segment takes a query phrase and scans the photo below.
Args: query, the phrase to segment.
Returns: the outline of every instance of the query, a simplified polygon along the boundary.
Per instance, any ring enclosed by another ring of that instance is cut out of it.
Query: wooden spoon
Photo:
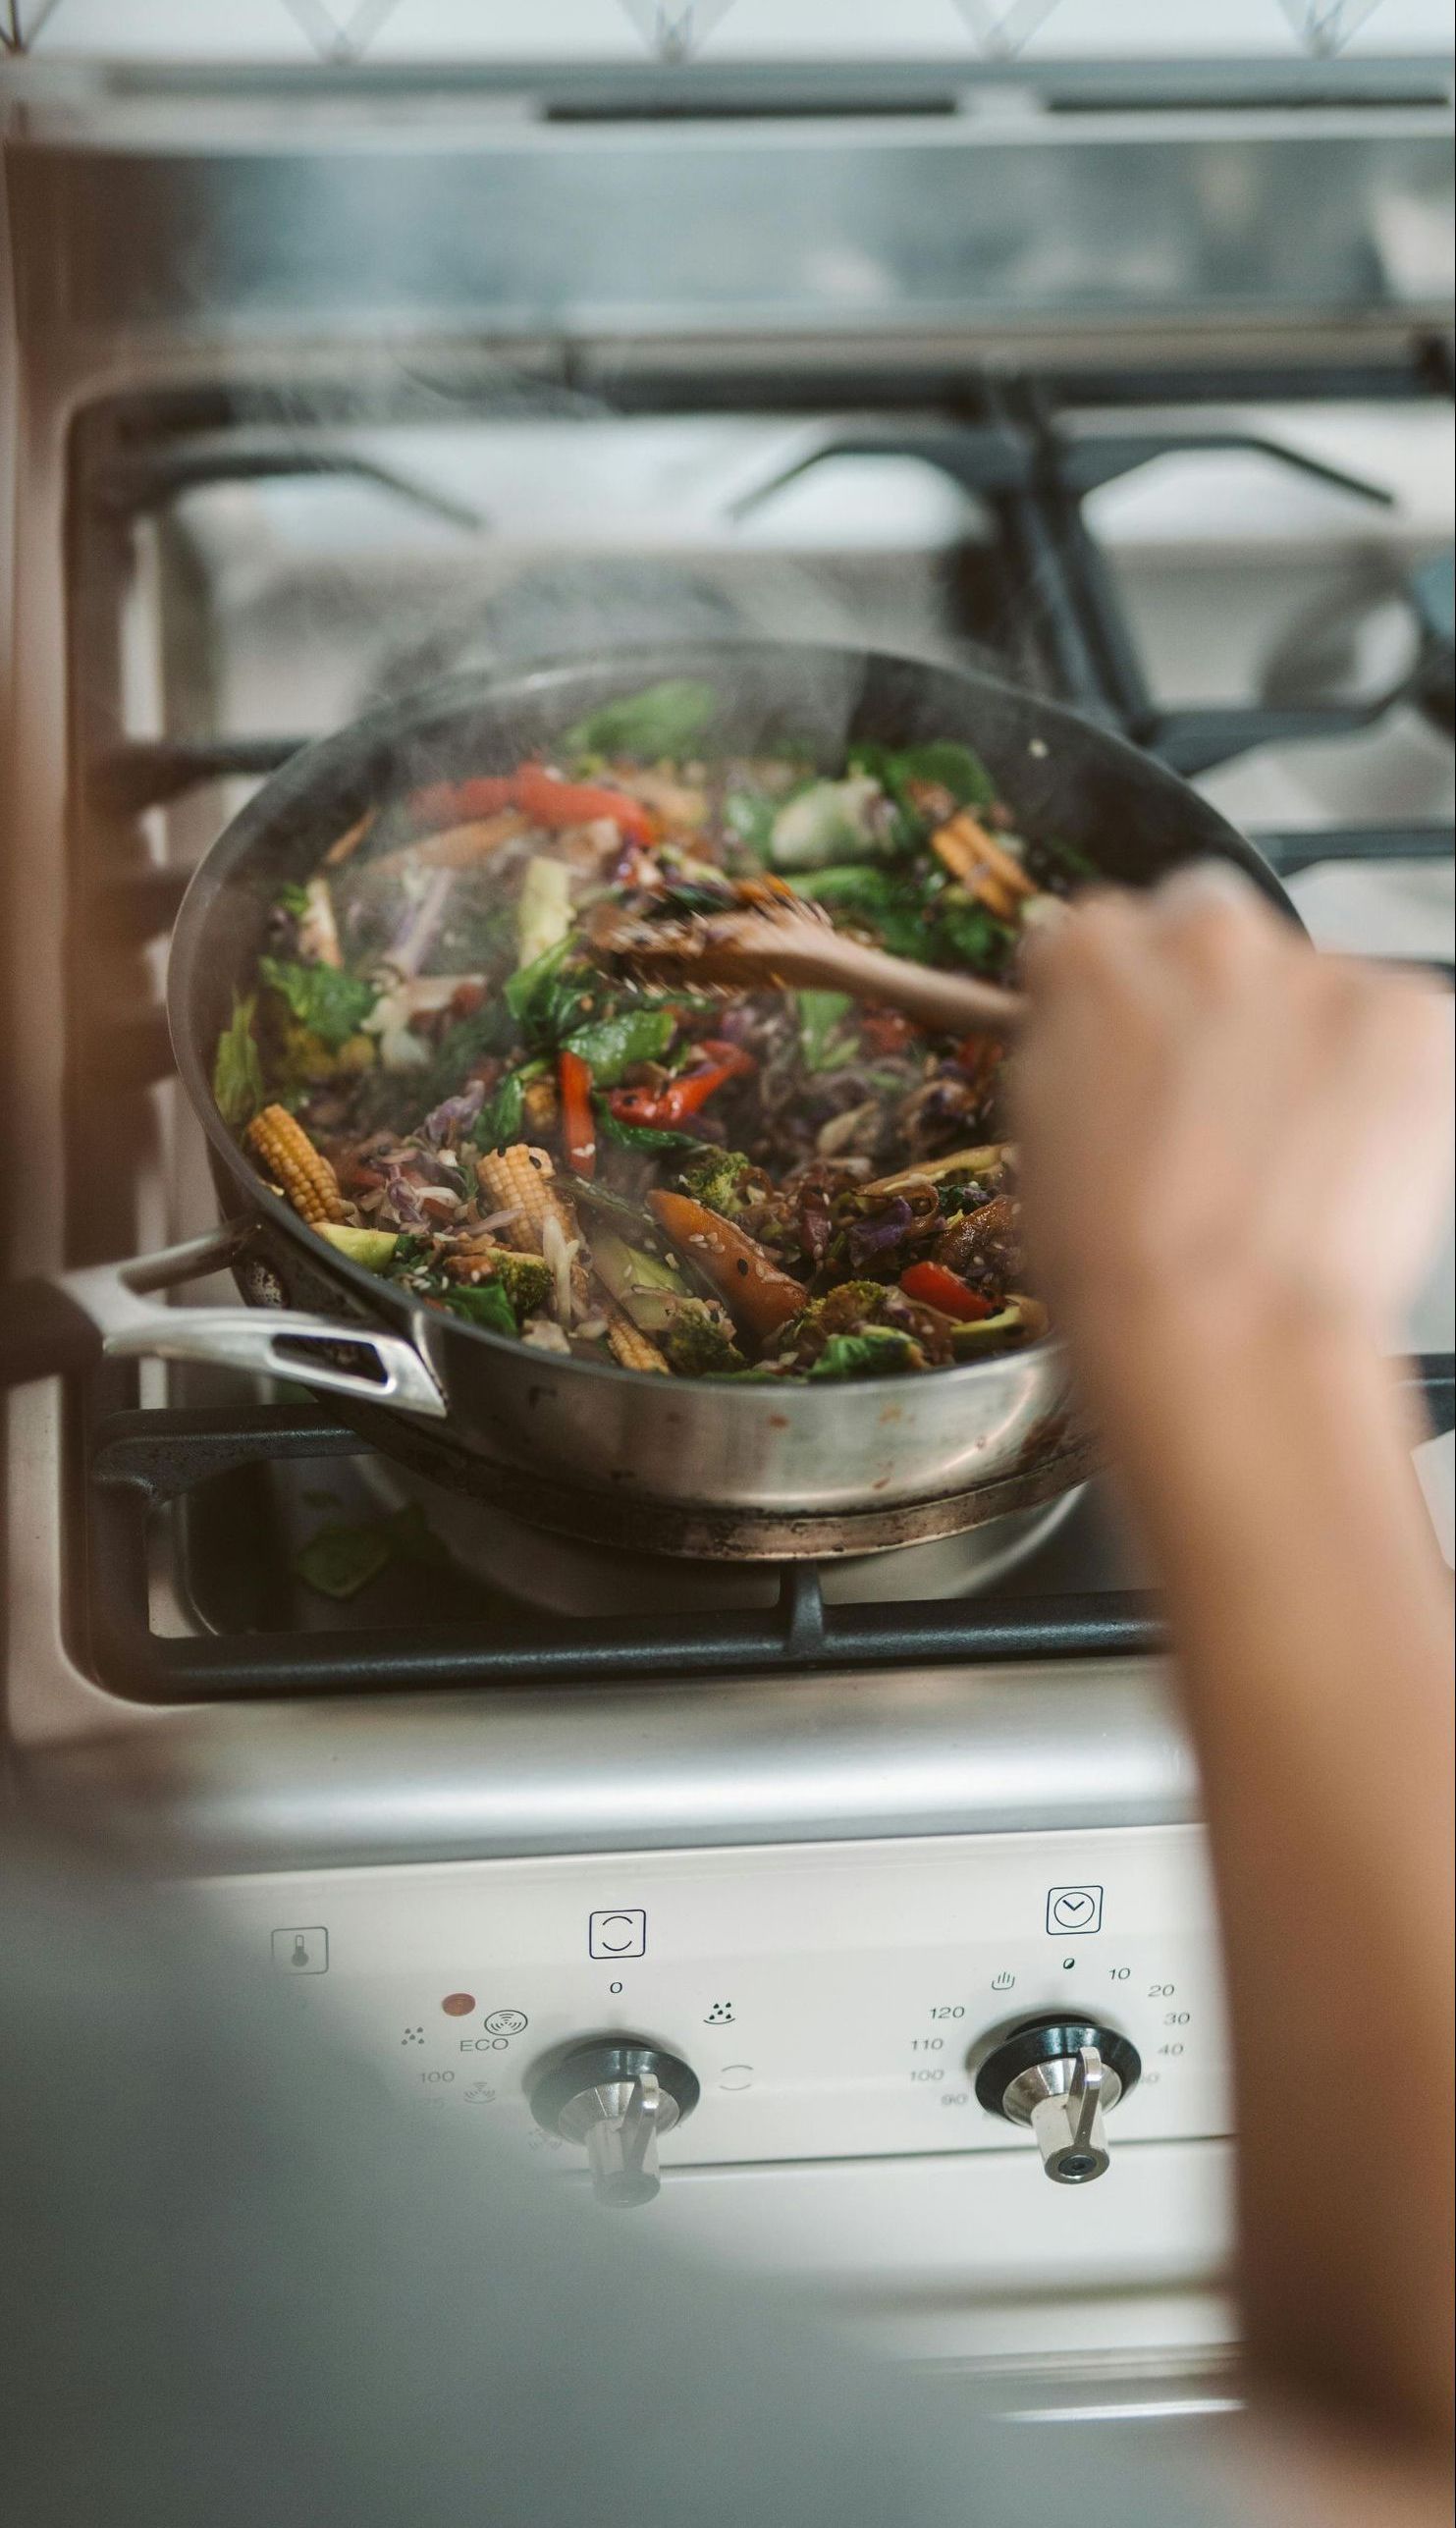
[[[674,980],[739,989],[817,988],[844,992],[856,999],[894,1008],[925,1029],[954,1035],[985,1031],[1004,1035],[1020,1024],[1025,1004],[1021,995],[973,975],[924,967],[837,933],[817,907],[796,903],[657,922],[627,918],[600,931],[595,944],[623,957],[646,978],[656,982]]]

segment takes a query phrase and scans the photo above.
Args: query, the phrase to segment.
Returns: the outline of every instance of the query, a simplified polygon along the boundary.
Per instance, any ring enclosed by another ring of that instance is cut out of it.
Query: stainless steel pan
[[[1019,1353],[916,1377],[852,1384],[760,1385],[644,1379],[604,1365],[550,1357],[428,1309],[327,1249],[260,1180],[218,1113],[209,1088],[213,1052],[237,990],[249,989],[270,904],[282,883],[310,875],[330,842],[389,789],[510,766],[601,703],[669,675],[702,676],[722,699],[711,743],[748,754],[807,740],[836,768],[850,741],[963,737],[986,759],[1022,831],[1065,838],[1116,881],[1144,886],[1182,861],[1213,854],[1235,862],[1287,911],[1287,898],[1254,849],[1177,779],[1120,740],[1039,699],[983,676],[886,656],[818,647],[724,644],[618,654],[596,663],[547,666],[497,683],[458,678],[364,719],[292,759],[222,834],[191,881],[172,941],[168,1003],[179,1071],[207,1137],[225,1228],[199,1247],[10,1294],[0,1361],[12,1382],[104,1348],[227,1363],[329,1393],[346,1418],[405,1458],[458,1473],[511,1474],[582,1500],[641,1503],[636,1542],[672,1544],[685,1510],[719,1516],[720,1550],[755,1552],[754,1533],[847,1519],[1002,1484],[1054,1448],[1064,1429],[1066,1370],[1054,1338]],[[223,1259],[231,1262],[250,1309],[186,1310],[162,1305],[157,1291]]]

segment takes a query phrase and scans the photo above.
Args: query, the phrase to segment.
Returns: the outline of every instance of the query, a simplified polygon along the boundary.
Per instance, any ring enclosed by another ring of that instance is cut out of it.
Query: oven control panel
[[[1223,2135],[1230,2123],[1213,1907],[1202,1834],[1193,1826],[491,1860],[214,1880],[202,1892],[283,2011],[316,2014],[426,2116],[461,2119],[514,2135],[531,2152],[609,2171],[620,2189],[657,2168],[970,2152],[1038,2151],[1053,2176],[1145,2141]]]

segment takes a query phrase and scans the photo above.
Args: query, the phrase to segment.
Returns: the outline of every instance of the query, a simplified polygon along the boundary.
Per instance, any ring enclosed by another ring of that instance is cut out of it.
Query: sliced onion
[[[542,1255],[552,1275],[554,1312],[560,1326],[570,1327],[573,1312],[571,1281],[571,1266],[580,1249],[580,1240],[567,1240],[559,1219],[549,1212],[543,1226]]]

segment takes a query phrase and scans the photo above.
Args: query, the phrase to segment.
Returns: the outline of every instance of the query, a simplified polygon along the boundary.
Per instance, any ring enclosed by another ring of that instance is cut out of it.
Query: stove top
[[[1116,726],[1177,765],[1259,839],[1323,940],[1440,963],[1450,958],[1452,767],[1439,574],[1449,572],[1451,410],[1440,365],[1418,344],[1407,365],[1243,373],[1099,374],[1095,402],[1075,380],[966,366],[950,381],[869,361],[856,381],[717,374],[637,368],[622,404],[492,362],[423,379],[407,363],[286,383],[237,375],[92,401],[70,433],[68,588],[73,809],[67,851],[65,1249],[80,1264],[198,1233],[212,1216],[201,1140],[173,1082],[160,998],[167,926],[190,868],[250,788],[299,742],[422,676],[680,630],[796,633],[992,665]],[[944,1673],[1085,1681],[1085,1734],[1159,1643],[1158,1612],[1102,1479],[996,1501],[966,1534],[937,1505],[838,1561],[729,1569],[554,1534],[552,1501],[464,1502],[318,1416],[213,1373],[108,1365],[87,1394],[22,1404],[70,1512],[62,1587],[68,1691],[30,1679],[20,1735],[37,1744],[88,1738],[132,1715],[368,1703],[374,1712],[510,1687],[535,1697],[684,1690],[717,1714],[754,1680],[861,1679],[876,1695]],[[1421,1302],[1409,1338],[1437,1416],[1449,1414],[1451,1320],[1445,1272]],[[1430,1450],[1432,1510],[1449,1524],[1449,1441]]]

